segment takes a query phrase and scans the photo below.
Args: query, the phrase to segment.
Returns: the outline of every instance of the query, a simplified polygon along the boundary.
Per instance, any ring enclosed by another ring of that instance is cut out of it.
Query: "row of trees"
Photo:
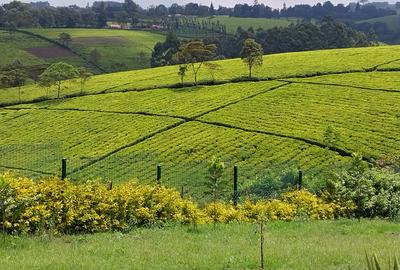
[[[373,5],[362,5],[358,2],[354,9],[350,5],[346,6],[342,4],[333,5],[330,1],[327,1],[322,4],[320,2],[313,6],[305,4],[296,5],[287,8],[285,4],[281,10],[273,9],[270,7],[263,4],[256,4],[252,5],[244,4],[236,4],[233,10],[231,16],[240,17],[270,18],[288,17],[307,18],[314,18],[319,19],[327,16],[331,16],[338,19],[360,20],[391,15],[395,15],[397,11],[377,8]]]
[[[366,19],[396,14],[395,10],[381,9],[377,8],[373,5],[363,5],[357,4],[354,9],[350,5],[344,6],[343,4],[333,5],[330,1],[312,6],[308,5],[297,5],[286,8],[286,6],[279,10],[270,7],[255,1],[254,5],[242,4],[238,4],[233,8],[219,7],[217,10],[213,5],[207,6],[191,3],[182,6],[174,4],[169,7],[163,5],[153,6],[147,9],[143,9],[137,4],[131,0],[125,0],[124,3],[118,3],[107,1],[98,1],[94,3],[92,7],[81,8],[77,6],[61,7],[55,7],[47,6],[37,7],[17,1],[11,2],[0,7],[0,27],[105,27],[108,21],[114,21],[124,24],[136,25],[141,18],[149,17],[154,18],[163,18],[178,15],[198,16],[202,17],[218,15],[226,15],[240,17],[275,18],[283,17],[314,18],[320,19],[328,15],[338,19],[355,20]]]
[[[317,24],[306,22],[291,25],[287,27],[278,27],[266,30],[260,29],[255,30],[251,28],[247,30],[239,28],[234,36],[228,35],[222,35],[215,38],[211,37],[203,39],[204,44],[216,44],[216,58],[220,59],[240,57],[241,50],[244,44],[247,39],[253,39],[263,47],[264,54],[287,52],[324,49],[369,46],[376,44],[375,36],[371,33],[370,35],[354,30],[342,23],[336,21],[329,17],[326,17]],[[151,64],[153,67],[174,64],[173,55],[177,52],[184,41],[179,40],[175,34],[169,33],[164,43],[156,43],[152,55]]]
[[[204,65],[209,71],[214,81],[215,79],[215,72],[219,69],[219,65],[217,63],[208,61],[217,60],[216,55],[217,48],[215,44],[206,44],[200,40],[195,40],[193,41],[183,42],[178,49],[176,53],[172,55],[172,61],[177,64],[179,64],[178,73],[182,86],[184,83],[184,77],[186,76],[186,72],[190,69],[193,75],[196,86],[198,82],[198,73]],[[263,50],[260,44],[259,44],[253,39],[246,39],[240,54],[242,60],[248,67],[250,79],[252,76],[252,72],[255,67],[259,67],[263,65]]]
[[[63,87],[63,83],[65,80],[76,79],[79,81],[81,94],[84,92],[84,88],[87,81],[94,75],[85,68],[76,68],[69,64],[63,62],[59,62],[51,65],[39,76],[38,80],[38,84],[48,89],[54,86],[56,87],[57,94],[57,98],[61,98],[61,92]],[[21,99],[21,88],[29,79],[26,69],[23,65],[19,60],[14,60],[11,64],[7,65],[0,70],[0,86],[3,88],[18,87],[19,102]]]

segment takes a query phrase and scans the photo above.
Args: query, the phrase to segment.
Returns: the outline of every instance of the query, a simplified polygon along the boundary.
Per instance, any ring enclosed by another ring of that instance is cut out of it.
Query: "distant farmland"
[[[0,46],[6,54],[0,59],[0,65],[5,65],[10,63],[15,59],[19,59],[26,66],[42,64],[47,64],[62,61],[78,66],[91,66],[88,62],[90,59],[90,53],[95,49],[101,54],[97,64],[107,72],[147,68],[150,67],[150,59],[152,50],[156,42],[164,40],[164,35],[140,31],[134,31],[103,29],[28,29],[26,30],[52,40],[58,41],[58,35],[63,32],[69,33],[72,37],[72,42],[68,45],[73,52],[40,38],[22,33],[11,33],[4,31],[0,31]]]
[[[72,37],[71,48],[85,55],[90,55],[90,52],[95,49],[101,54],[99,65],[107,71],[112,71],[138,69],[146,68],[150,66],[150,59],[154,44],[165,39],[163,35],[140,31],[117,30],[111,29],[31,29],[31,31],[52,39],[58,39],[58,35],[63,32],[69,33]]]
[[[218,21],[222,24],[225,25],[228,33],[235,33],[239,26],[246,30],[251,27],[255,30],[258,28],[269,29],[275,27],[284,27],[290,25],[291,23],[295,23],[299,20],[290,18],[288,19],[284,18],[280,19],[255,18],[244,18],[224,16],[216,16],[214,17],[201,19],[204,20],[211,20],[213,23]]]

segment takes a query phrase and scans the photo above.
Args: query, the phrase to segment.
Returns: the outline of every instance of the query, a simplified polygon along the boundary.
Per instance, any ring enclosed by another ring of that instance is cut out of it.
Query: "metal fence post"
[[[238,189],[238,167],[236,164],[234,167],[234,179],[233,190],[234,188],[233,197],[234,205],[237,206],[239,198]]]
[[[302,188],[303,177],[303,173],[300,169],[299,171],[298,184],[298,189],[301,190]]]
[[[67,176],[67,160],[68,159],[64,158],[62,160],[61,176],[61,180],[65,180],[65,179]]]
[[[159,163],[157,166],[157,184],[160,185],[161,185],[161,166]]]

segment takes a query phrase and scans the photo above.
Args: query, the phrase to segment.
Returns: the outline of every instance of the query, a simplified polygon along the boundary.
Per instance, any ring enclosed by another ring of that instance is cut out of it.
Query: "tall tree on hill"
[[[249,69],[249,78],[253,77],[252,76],[252,71],[254,67],[259,67],[263,65],[263,50],[262,46],[253,39],[246,39],[243,47],[240,54],[243,61],[248,67]]]
[[[198,79],[198,74],[201,68],[205,62],[214,59],[216,52],[217,48],[215,44],[209,44],[205,45],[203,41],[195,40],[196,41],[185,42],[180,48],[175,57],[179,63],[187,63],[191,67],[194,77],[195,84],[197,85]]]
[[[49,87],[53,85],[57,86],[57,98],[60,98],[60,94],[62,87],[62,82],[66,80],[76,78],[79,74],[78,70],[74,67],[73,66],[63,62],[59,62],[51,65],[39,76],[39,84],[42,86]]]

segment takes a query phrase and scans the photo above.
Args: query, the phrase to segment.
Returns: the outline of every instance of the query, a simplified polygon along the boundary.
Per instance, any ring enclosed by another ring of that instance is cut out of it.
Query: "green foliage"
[[[326,129],[324,133],[324,141],[323,139],[324,144],[328,147],[333,147],[337,146],[337,145],[340,140],[340,133],[336,130],[330,125],[326,128]]]
[[[198,41],[194,40],[196,41],[191,41],[184,43],[180,46],[179,50],[176,55],[176,58],[179,63],[185,63],[189,65],[192,69],[195,84],[197,84],[198,78],[198,73],[205,62],[212,60],[215,56],[217,48],[215,44],[206,44],[202,41]]]
[[[356,207],[356,217],[384,217],[397,218],[400,212],[400,174],[388,169],[368,168],[362,160],[360,155],[354,155],[350,168],[340,171],[332,178],[328,182],[328,190],[330,199],[341,204],[345,204],[351,201],[355,203]]]
[[[72,38],[70,34],[65,32],[61,32],[63,33],[60,33],[58,37],[62,44],[66,46],[69,46],[69,44],[72,40]]]
[[[78,74],[81,87],[81,95],[84,91],[84,87],[89,79],[94,75],[85,68],[79,68],[78,71],[79,74]]]
[[[179,65],[179,69],[178,74],[180,78],[182,86],[184,83],[184,78],[186,75],[187,69],[188,71],[188,66],[184,64],[180,64],[182,65]]]
[[[60,94],[62,87],[62,83],[63,81],[75,78],[79,76],[79,73],[77,69],[71,65],[68,64],[63,62],[58,62],[60,63],[53,64],[46,69],[40,76],[39,79],[39,83],[43,86],[50,86],[55,85],[57,88],[57,98],[60,98]]]
[[[253,77],[252,76],[252,72],[253,68],[257,67],[261,67],[263,64],[263,56],[264,52],[262,46],[259,44],[253,39],[246,39],[243,46],[242,50],[240,54],[241,58],[246,65],[248,66],[249,70],[249,78]]]

